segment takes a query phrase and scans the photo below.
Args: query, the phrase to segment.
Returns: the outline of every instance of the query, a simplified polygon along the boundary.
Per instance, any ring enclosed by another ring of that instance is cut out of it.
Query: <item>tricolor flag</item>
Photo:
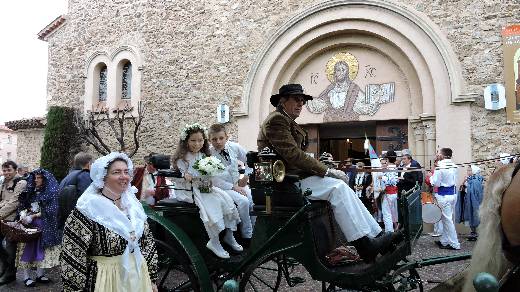
[[[370,159],[372,168],[379,167],[377,168],[381,167],[381,163],[379,158],[376,152],[370,143],[370,142],[367,137],[366,137],[364,145],[368,152]]]
[[[367,147],[371,163],[371,168],[381,168],[382,166],[381,162],[376,152],[370,143],[370,142],[366,137],[365,144]],[[383,176],[383,172],[372,172],[372,178],[374,185],[374,197],[378,199],[380,191],[382,189],[381,180],[378,179],[378,177]]]

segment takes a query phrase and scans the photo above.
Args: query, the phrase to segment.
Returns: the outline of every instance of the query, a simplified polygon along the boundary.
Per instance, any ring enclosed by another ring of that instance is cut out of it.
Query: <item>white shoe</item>
[[[223,241],[229,245],[233,250],[239,252],[243,251],[243,247],[239,244],[237,242],[233,235],[233,233],[232,231],[228,229],[223,239]]]
[[[228,252],[224,250],[224,249],[218,240],[218,237],[217,240],[211,241],[213,240],[208,241],[206,247],[210,250],[217,256],[221,258],[226,258],[224,259],[230,258],[230,256]]]
[[[442,235],[437,233],[431,232],[427,234],[430,235],[432,237],[439,237]]]

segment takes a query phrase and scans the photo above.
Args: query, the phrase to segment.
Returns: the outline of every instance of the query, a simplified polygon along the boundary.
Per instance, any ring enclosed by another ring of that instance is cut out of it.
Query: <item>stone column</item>
[[[426,157],[425,158],[425,167],[429,167],[431,162],[433,168],[433,163],[436,152],[436,126],[434,117],[430,117],[422,119],[422,123],[424,128],[425,144],[426,149],[425,152]]]
[[[410,119],[410,127],[412,130],[412,141],[415,146],[412,153],[413,158],[417,161],[422,165],[424,166],[425,160],[426,162],[425,156],[424,133],[424,129],[422,124],[420,120],[418,119]]]

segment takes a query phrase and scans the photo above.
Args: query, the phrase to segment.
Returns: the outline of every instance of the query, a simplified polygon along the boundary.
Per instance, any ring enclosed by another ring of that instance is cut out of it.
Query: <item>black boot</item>
[[[375,238],[370,238],[366,236],[352,242],[361,258],[367,263],[373,262],[379,253],[383,254],[391,250],[393,234],[391,233],[387,233]]]

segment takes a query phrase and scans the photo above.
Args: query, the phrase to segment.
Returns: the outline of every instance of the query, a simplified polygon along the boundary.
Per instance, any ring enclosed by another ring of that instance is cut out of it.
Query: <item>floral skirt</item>
[[[61,245],[54,246],[50,247],[44,249],[44,255],[43,260],[39,261],[26,262],[22,260],[22,256],[24,252],[26,244],[24,243],[18,243],[17,249],[16,262],[16,266],[20,269],[44,268],[52,268],[60,265],[59,258],[61,250]]]

